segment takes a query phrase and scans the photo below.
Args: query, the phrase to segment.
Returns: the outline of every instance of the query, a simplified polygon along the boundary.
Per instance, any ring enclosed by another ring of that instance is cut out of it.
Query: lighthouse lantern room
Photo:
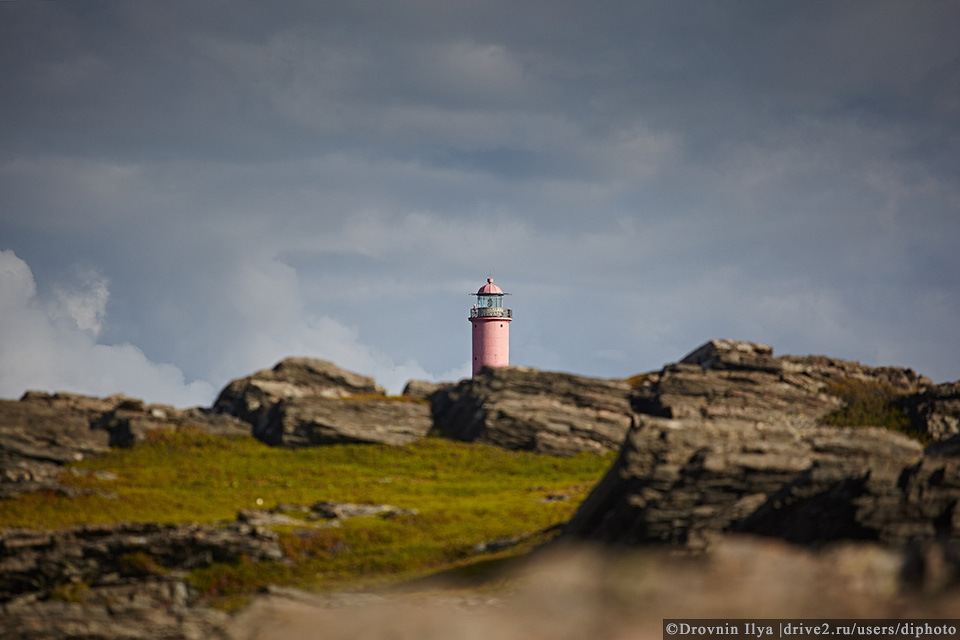
[[[477,300],[470,312],[470,321],[472,325],[472,372],[474,376],[485,366],[507,366],[509,362],[509,324],[512,319],[512,310],[503,307],[503,297],[510,294],[504,293],[500,287],[494,284],[492,278],[488,278],[486,283],[476,293]]]

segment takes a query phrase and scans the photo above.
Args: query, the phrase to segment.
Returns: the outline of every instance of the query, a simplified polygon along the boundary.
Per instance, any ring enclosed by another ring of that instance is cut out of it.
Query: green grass
[[[77,463],[62,474],[62,484],[112,494],[65,497],[48,492],[29,494],[1,503],[0,527],[58,528],[76,525],[127,521],[172,523],[232,521],[241,508],[269,508],[281,503],[310,505],[321,500],[396,505],[419,513],[390,519],[367,517],[346,520],[340,528],[279,527],[286,562],[220,564],[191,572],[191,580],[209,601],[229,608],[265,584],[283,584],[312,590],[357,589],[383,586],[484,561],[520,554],[546,538],[542,531],[567,519],[612,462],[613,453],[603,457],[587,454],[566,458],[503,450],[490,446],[426,438],[405,447],[382,445],[337,445],[299,449],[271,448],[249,437],[233,438],[213,436],[197,430],[151,431],[145,442],[131,449],[115,449],[102,456]],[[492,554],[476,554],[471,548],[480,542],[529,535],[527,542]],[[129,563],[146,574],[164,571],[147,557],[130,557]],[[539,502],[550,493],[570,496],[568,501]],[[116,473],[117,480],[97,479],[95,470]]]

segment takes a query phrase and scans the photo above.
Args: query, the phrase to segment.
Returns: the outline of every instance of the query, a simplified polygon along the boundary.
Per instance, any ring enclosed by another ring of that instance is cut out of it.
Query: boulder
[[[265,443],[276,446],[299,447],[341,443],[378,443],[398,445],[407,444],[427,435],[432,425],[429,405],[423,402],[377,396],[365,397],[336,399],[316,397],[298,397],[281,400],[272,405],[253,428],[253,435]]]
[[[373,378],[345,370],[328,361],[302,357],[283,359],[271,369],[260,370],[249,376],[231,381],[220,393],[212,408],[215,413],[231,415],[256,426],[273,406],[282,400],[301,398],[342,398],[359,395],[385,395],[384,389],[376,384]]]
[[[431,398],[434,428],[438,434],[457,440],[481,442],[511,449],[520,449],[555,455],[572,455],[584,451],[603,453],[620,445],[630,425],[629,384],[625,381],[600,379],[520,367],[489,367],[481,370],[477,376],[438,390]]]
[[[833,382],[852,379],[872,381],[906,394],[922,392],[929,381],[906,369],[887,367],[871,368],[856,363],[820,357],[773,356],[768,346],[736,341],[712,341],[646,379],[630,398],[634,412],[631,429],[614,464],[565,528],[565,536],[614,543],[670,543],[701,550],[729,531],[748,531],[805,542],[850,539],[892,541],[931,540],[951,517],[943,510],[953,494],[948,491],[940,499],[920,498],[925,507],[901,505],[904,480],[916,476],[924,488],[948,472],[944,462],[942,474],[923,472],[931,464],[917,441],[881,428],[826,426],[821,420],[844,405],[843,400],[827,392]],[[958,532],[952,523],[946,529]]]
[[[259,371],[248,377],[232,381],[223,390],[213,406],[213,412],[232,415],[251,424],[253,435],[268,445],[298,447],[340,443],[373,443],[406,444],[426,435],[432,425],[428,404],[414,397],[389,398],[372,378],[342,369],[327,361],[308,358],[287,358],[271,369]]]

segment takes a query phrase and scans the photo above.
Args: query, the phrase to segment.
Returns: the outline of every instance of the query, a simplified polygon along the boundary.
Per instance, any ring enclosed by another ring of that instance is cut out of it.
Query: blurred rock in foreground
[[[446,595],[361,598],[354,604],[348,599],[279,592],[261,595],[229,623],[230,637],[236,640],[295,640],[322,637],[328,640],[363,638],[367,640],[478,640],[492,638],[503,640],[662,639],[661,618],[897,618],[954,616],[960,603],[958,591],[904,592],[902,555],[870,544],[845,545],[815,553],[770,540],[732,538],[716,546],[709,554],[695,559],[678,557],[662,550],[638,550],[615,553],[588,548],[554,549],[539,555],[513,578],[511,592],[495,597]]]

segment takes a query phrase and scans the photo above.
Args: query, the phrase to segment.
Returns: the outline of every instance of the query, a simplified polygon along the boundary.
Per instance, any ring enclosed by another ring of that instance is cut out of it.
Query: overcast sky
[[[408,379],[457,380],[470,374],[470,296],[491,275],[512,296],[511,364],[617,378],[662,367],[714,337],[768,342],[778,354],[824,354],[869,364],[907,366],[939,382],[960,379],[960,4],[954,1],[506,1],[1,0],[0,10],[0,397],[17,398],[27,389],[128,395],[179,406],[209,405],[225,383],[293,355],[319,357],[375,378],[395,394]]]

